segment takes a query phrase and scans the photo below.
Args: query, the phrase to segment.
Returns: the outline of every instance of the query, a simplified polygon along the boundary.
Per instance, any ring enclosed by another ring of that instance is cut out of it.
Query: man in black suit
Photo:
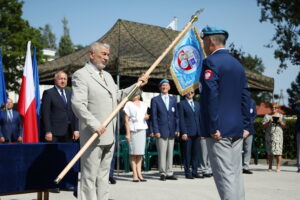
[[[185,99],[184,99],[178,104],[179,112],[179,118],[180,130],[183,147],[183,156],[185,175],[187,179],[199,178],[203,178],[203,174],[198,174],[197,169],[199,161],[200,139],[200,107],[198,102],[193,101],[194,94],[194,90],[185,95]],[[191,165],[192,170],[189,169]]]
[[[67,75],[64,71],[60,71],[56,73],[54,78],[55,86],[52,88],[44,91],[42,99],[42,123],[45,141],[50,142],[68,142],[77,141],[79,138],[78,120],[75,116],[72,110],[71,105],[71,91],[64,88],[67,86]]]

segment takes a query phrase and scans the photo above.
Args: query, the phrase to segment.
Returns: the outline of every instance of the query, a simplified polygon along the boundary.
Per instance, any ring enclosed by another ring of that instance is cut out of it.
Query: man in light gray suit
[[[116,119],[113,119],[105,128],[102,124],[117,106],[117,102],[127,95],[134,87],[133,85],[123,90],[119,90],[110,74],[103,70],[109,61],[110,49],[109,45],[96,42],[91,45],[89,56],[90,60],[85,66],[74,73],[72,80],[72,87],[73,91],[72,100],[72,105],[74,113],[78,117],[81,136],[80,143],[82,147],[86,142],[95,132],[99,134],[99,136],[86,151],[81,158],[81,187],[79,193],[79,198],[82,200],[108,200],[108,181],[110,165],[114,151],[114,132],[116,124]],[[141,86],[145,85],[149,79],[144,75],[137,80],[142,82]]]

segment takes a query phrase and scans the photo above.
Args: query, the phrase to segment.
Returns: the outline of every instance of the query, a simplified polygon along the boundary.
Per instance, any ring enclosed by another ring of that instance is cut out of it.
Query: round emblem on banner
[[[174,64],[176,69],[181,73],[189,74],[192,73],[197,70],[198,65],[199,67],[200,61],[200,53],[194,46],[190,45],[185,45],[178,48],[178,49],[175,53],[173,64]]]
[[[204,76],[204,80],[208,80],[212,77],[213,73],[212,70],[208,70],[210,69],[206,70],[205,69]]]

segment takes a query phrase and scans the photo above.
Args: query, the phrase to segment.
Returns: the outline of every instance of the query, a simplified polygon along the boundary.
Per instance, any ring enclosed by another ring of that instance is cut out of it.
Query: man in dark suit
[[[256,117],[256,103],[254,99],[250,98],[250,111],[249,109],[250,114],[250,118],[251,122],[249,128],[249,133],[248,137],[244,138],[243,143],[242,163],[243,169],[243,173],[246,174],[253,174],[249,167],[251,156],[252,144],[253,140],[253,136],[255,133],[254,124]]]
[[[180,130],[183,147],[183,160],[184,164],[185,176],[188,179],[199,178],[203,178],[203,174],[198,174],[197,169],[199,161],[200,141],[200,132],[201,128],[200,123],[200,107],[198,102],[193,101],[194,94],[194,90],[185,95],[185,99],[184,99],[178,104],[179,114],[179,120]],[[190,166],[192,167],[192,171],[190,170]]]
[[[55,86],[52,88],[44,91],[42,99],[42,124],[44,133],[44,137],[47,142],[70,142],[75,141],[79,139],[78,119],[75,116],[72,110],[71,105],[71,91],[64,88],[67,86],[67,75],[64,71],[60,71],[56,73],[54,78]]]
[[[250,117],[249,112],[249,101],[250,95],[248,90],[246,77],[244,68],[225,48],[225,44],[228,37],[228,32],[218,28],[208,26],[203,29],[202,34],[204,45],[204,51],[208,57],[203,62],[203,68],[201,73],[199,86],[201,93],[200,105],[202,110],[201,115],[202,135],[207,138],[208,153],[212,169],[214,179],[221,199],[241,200],[245,199],[244,184],[242,173],[242,151],[243,137],[247,137],[249,134]]]
[[[22,142],[22,123],[21,118],[18,112],[13,110],[13,103],[12,99],[8,98],[7,101],[6,108],[7,109],[1,112],[0,127],[0,142]]]
[[[165,181],[166,179],[173,180],[177,180],[177,176],[174,176],[172,168],[173,162],[173,156],[174,144],[175,136],[179,136],[178,116],[176,107],[177,107],[176,97],[168,95],[170,88],[169,80],[164,79],[160,82],[159,87],[161,94],[151,99],[151,117],[153,132],[157,139],[157,145],[159,165],[160,180]]]

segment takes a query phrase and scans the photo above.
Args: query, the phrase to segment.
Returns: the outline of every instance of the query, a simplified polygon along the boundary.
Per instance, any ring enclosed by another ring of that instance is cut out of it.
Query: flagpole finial
[[[204,10],[204,8],[197,10],[194,15],[193,14],[190,21],[193,23],[197,21],[198,19],[198,15],[200,15]]]

